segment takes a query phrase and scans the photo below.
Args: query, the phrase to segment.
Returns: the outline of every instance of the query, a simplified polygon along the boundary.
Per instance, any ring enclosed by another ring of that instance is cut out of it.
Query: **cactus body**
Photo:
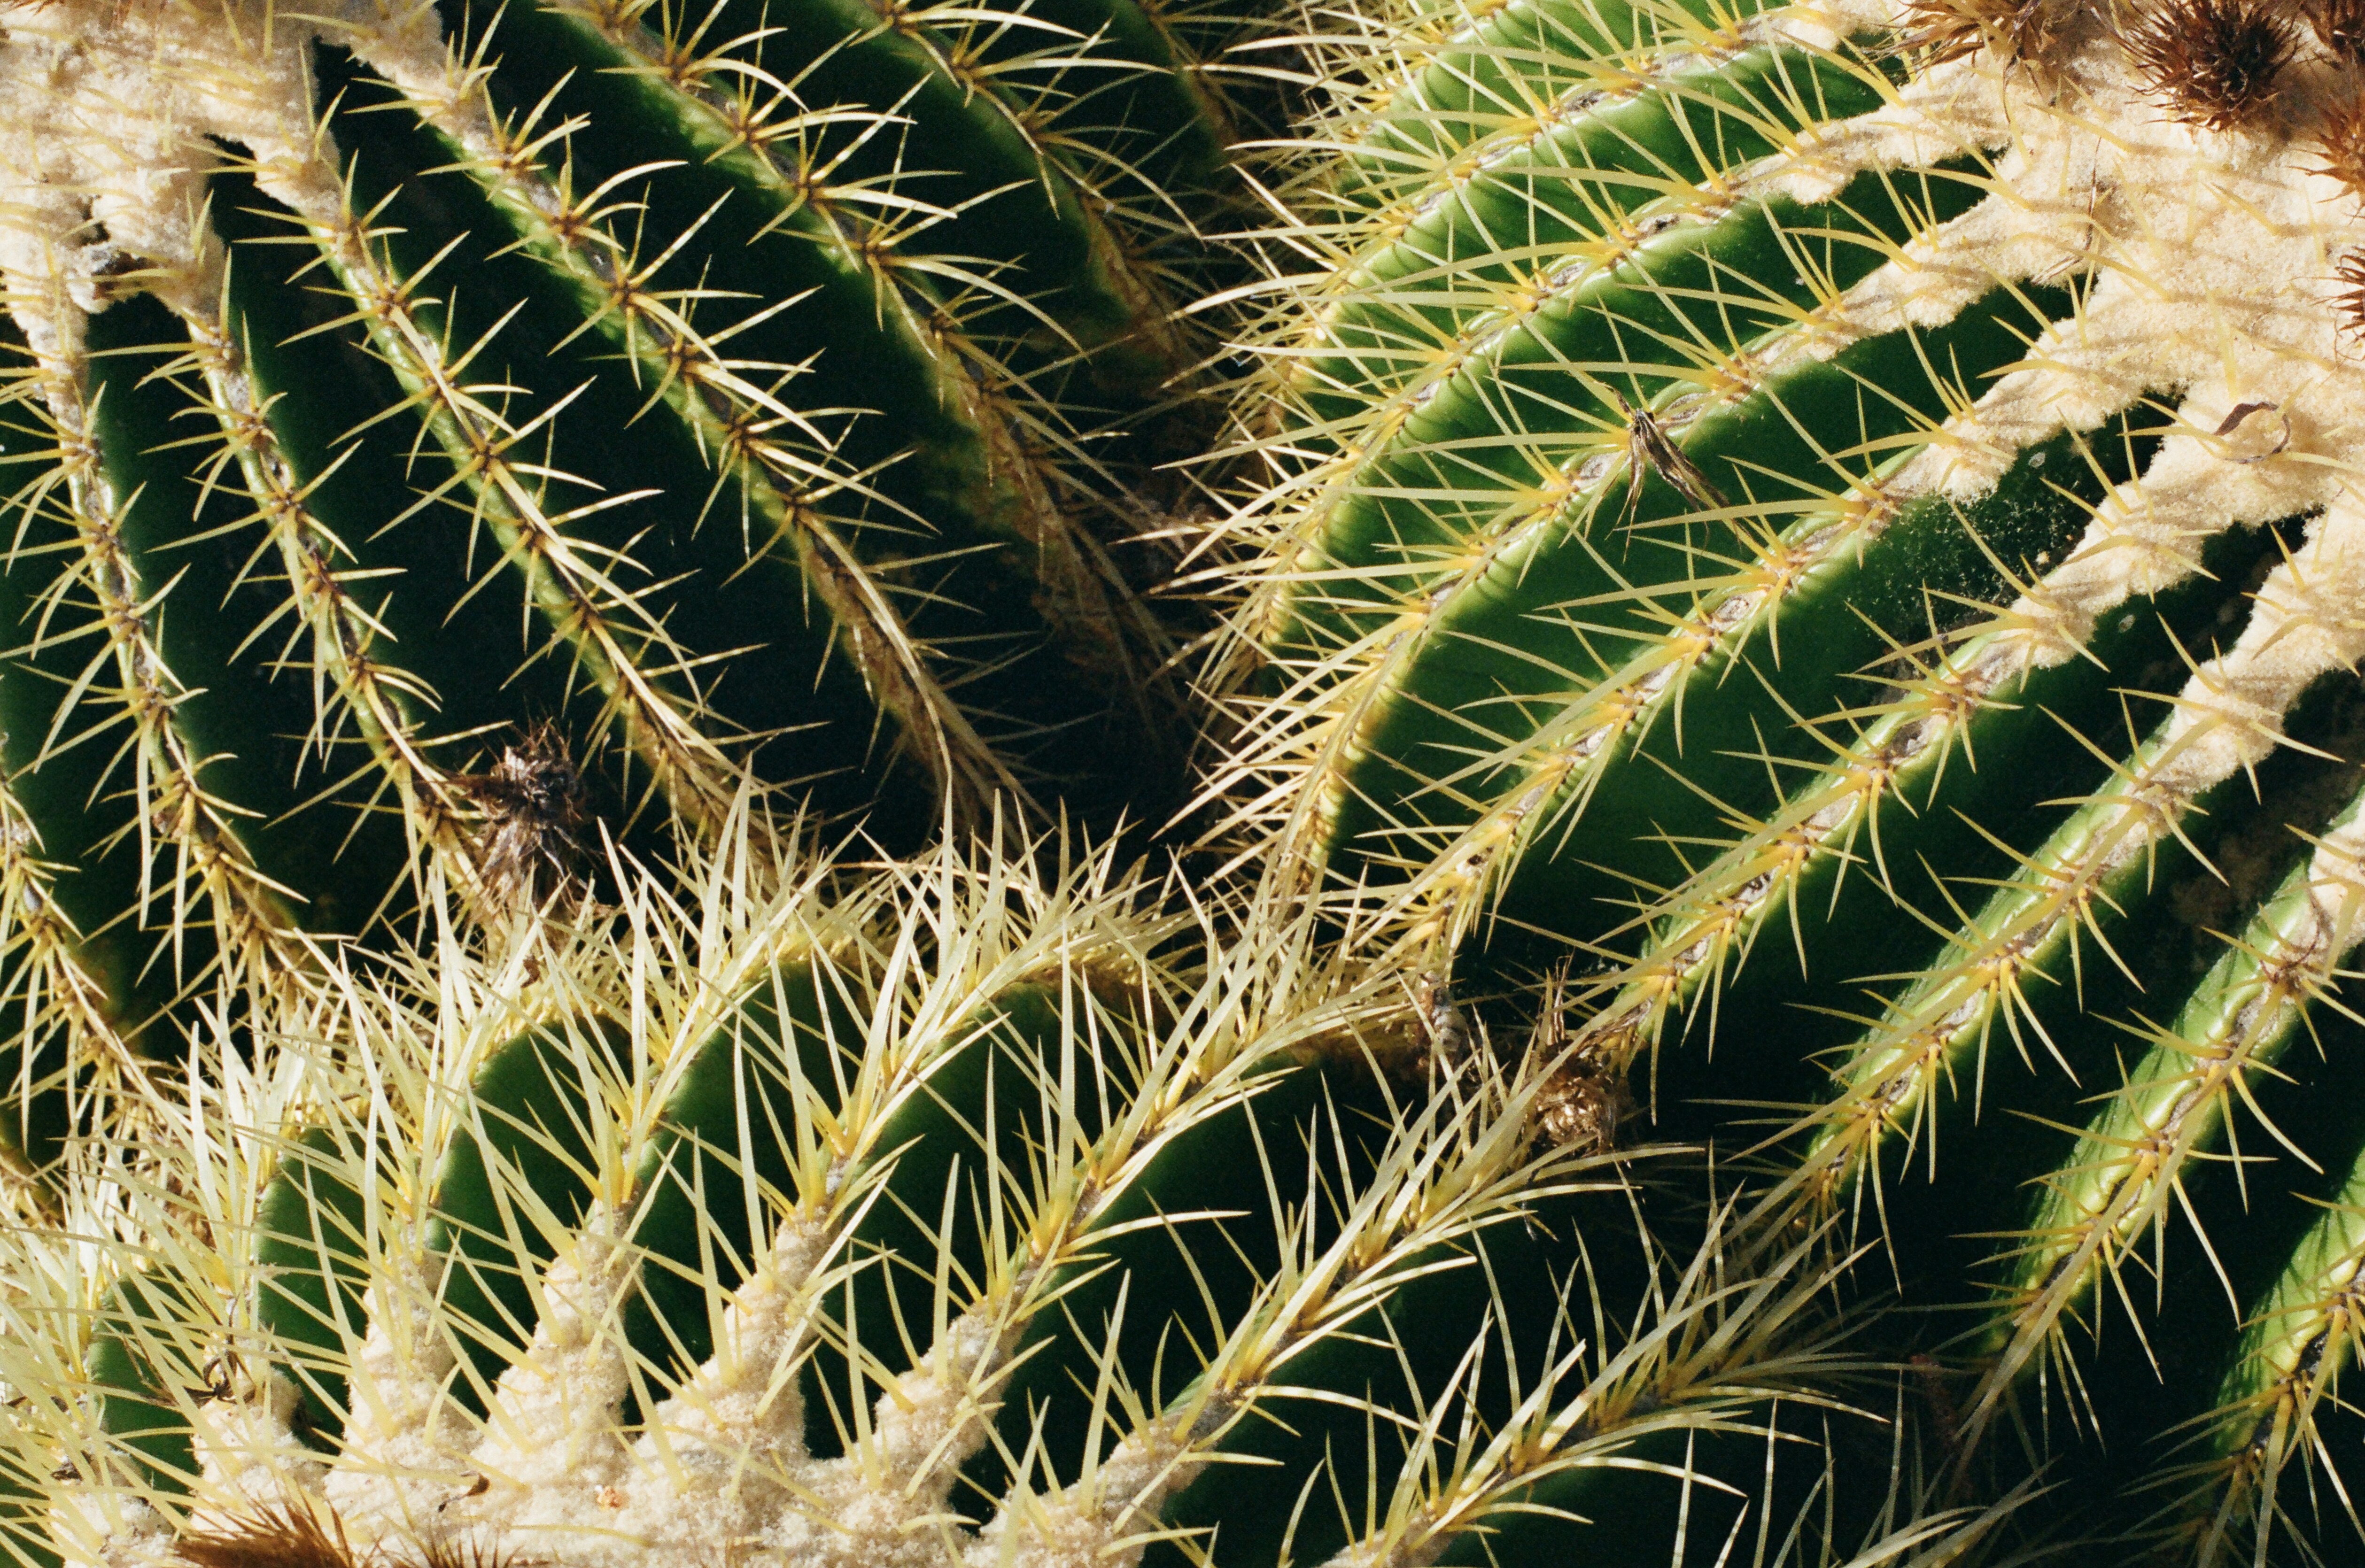
[[[1922,1320],[1897,1346],[1945,1368],[1930,1417],[1961,1458],[1956,1493],[2050,1454],[2065,1531],[2261,1562],[2356,1549],[2343,1505],[2365,1456],[2329,1393],[2353,1348],[2355,1112],[2342,1104],[2360,1048],[2342,978],[2356,926],[2360,398],[2360,60],[2351,6],[2253,4],[1568,6],[1538,0],[1338,39],[1328,158],[1290,192],[1296,245],[1339,264],[1290,278],[1246,431],[1272,464],[1231,666],[1243,721],[1216,791],[1239,802],[1229,831],[1329,906],[1350,946],[1483,993],[1576,955],[1570,1070],[1620,1076],[1656,1125],[1777,1158],[1773,1213],[1849,1217]]]
[[[712,833],[747,780],[788,786],[896,841],[1032,791],[1104,817],[1159,768],[1112,768],[1112,734],[1150,754],[1171,730],[1167,633],[1136,590],[1157,563],[1126,542],[1161,504],[1146,470],[1182,432],[1195,348],[1173,310],[1205,277],[1234,125],[1206,62],[1230,25],[1114,0],[1017,10],[874,11],[861,5],[515,7],[499,17],[374,5],[298,18],[259,6],[106,4],[12,6],[0,51],[11,513],[5,581],[6,989],[17,1039],[70,1035],[118,1053],[176,996],[305,968],[308,940],[359,935],[409,904],[421,865],[503,905],[549,890],[495,853],[504,767],[557,803],[544,836],[665,843]]]
[[[159,1101],[152,1149],[85,1148],[67,1189],[80,1223],[139,1244],[86,1249],[60,1235],[11,1238],[6,1376],[24,1398],[0,1438],[0,1525],[24,1559],[118,1562],[263,1562],[274,1540],[343,1541],[313,1561],[851,1564],[1418,1562],[1496,1550],[1525,1562],[1638,1545],[1653,1562],[1689,1531],[1713,1553],[1773,1518],[1800,1563],[1975,1539],[1991,1520],[1885,1518],[1892,1452],[1877,1421],[1782,1402],[1845,1366],[1813,1306],[1828,1282],[1811,1237],[1772,1257],[1711,1224],[1693,1256],[1636,1235],[1620,1163],[1538,1137],[1539,1063],[1504,1074],[1474,1060],[1439,1094],[1397,1099],[1353,1055],[1404,1026],[1402,990],[1329,967],[1306,924],[1234,931],[1160,912],[1156,890],[1087,864],[1045,884],[1005,863],[949,854],[880,876],[808,870],[773,898],[708,893],[721,922],[685,927],[656,904],[538,949],[541,982],[454,960],[409,985],[356,985],[286,1036],[267,1072],[213,1063],[219,1096]]]

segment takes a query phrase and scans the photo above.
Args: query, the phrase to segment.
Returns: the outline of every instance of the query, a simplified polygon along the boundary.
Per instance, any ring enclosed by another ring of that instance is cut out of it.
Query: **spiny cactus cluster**
[[[595,14],[553,1],[482,28],[418,10],[297,18],[140,3],[1,13],[27,169],[6,262],[34,436],[17,562],[69,586],[27,591],[13,690],[46,693],[41,741],[13,765],[27,1061],[73,1092],[6,1245],[0,1528],[34,1562],[1076,1563],[2331,1562],[2362,1546],[2360,1425],[2338,1386],[2360,1339],[2365,1130],[2346,1087],[2365,1035],[2346,968],[2365,927],[2365,539],[2353,483],[2365,395],[2365,7],[2247,0],[1525,0],[1278,11],[1226,66],[1303,98],[1300,126],[1227,165],[1216,26],[1116,7]],[[1231,615],[1204,647],[1200,796],[1155,871],[996,817],[1181,790],[1180,746],[1127,750],[1107,712],[1184,666],[1091,520],[1172,506],[1171,459],[1231,508],[1182,568]],[[144,1013],[186,1062],[98,1072],[124,1008],[107,973],[173,977]],[[1195,317],[1237,322],[1247,371],[1222,433],[1198,421]],[[888,843],[944,823],[919,859],[813,858],[782,801]],[[84,914],[66,890],[139,839],[174,867]],[[239,869],[310,914],[231,915]],[[224,543],[218,581],[148,565]],[[380,957],[308,938],[375,924]],[[221,691],[171,674],[187,636]]]
[[[1342,43],[1328,155],[1293,192],[1295,246],[1337,261],[1288,281],[1270,326],[1269,398],[1243,430],[1272,470],[1232,658],[1243,730],[1227,778],[1237,838],[1331,901],[1350,946],[1484,991],[1576,954],[1570,1066],[1631,1084],[1661,1130],[1737,1140],[1772,1160],[1775,1212],[1839,1217],[1876,1245],[1916,1325],[1897,1347],[1932,1361],[1963,1480],[2037,1462],[2080,1479],[2054,1507],[2108,1538],[2292,1562],[2353,1534],[2354,1445],[2334,1392],[2354,1335],[2356,1116],[2337,1107],[2355,1064],[2341,967],[2359,936],[2358,744],[2365,242],[2365,60],[2353,7],[2207,0],[2120,7],[1933,0],[1904,7],[1520,6]]]
[[[9,414],[5,697],[6,980],[12,1034],[131,1048],[174,998],[311,968],[310,939],[356,936],[401,913],[421,862],[500,912],[548,890],[547,863],[608,833],[652,846],[712,834],[748,778],[785,785],[906,846],[943,820],[982,821],[997,795],[1106,822],[1129,790],[1150,810],[1178,773],[1111,767],[1108,737],[1154,756],[1172,733],[1171,633],[1144,599],[1162,500],[1148,467],[1186,433],[1200,339],[1178,310],[1215,278],[1204,234],[1239,197],[1224,151],[1239,133],[1207,57],[1241,29],[1225,18],[1093,0],[999,12],[938,7],[586,5],[441,15],[425,2],[325,7],[92,0],[0,8],[0,263]]]
[[[255,1068],[225,1052],[196,1101],[156,1101],[151,1142],[95,1158],[70,1181],[62,1232],[17,1249],[5,1314],[19,1403],[0,1462],[20,1483],[15,1543],[106,1563],[400,1562],[1074,1564],[1160,1561],[1419,1562],[1482,1539],[1524,1561],[1584,1546],[1586,1518],[1727,1543],[1773,1518],[1798,1535],[1784,1561],[1833,1561],[1977,1539],[1991,1517],[1890,1518],[1892,1443],[1874,1421],[1818,1406],[1855,1366],[1816,1306],[1828,1267],[1810,1237],[1771,1257],[1713,1215],[1696,1253],[1671,1255],[1635,1231],[1614,1163],[1535,1136],[1543,1063],[1470,1064],[1435,1095],[1392,1095],[1354,1053],[1384,1047],[1403,1002],[1341,971],[1304,926],[1239,933],[1221,911],[1189,916],[1100,858],[1037,882],[1007,858],[947,854],[880,873],[808,865],[769,897],[718,875],[681,909],[651,898],[489,973],[454,946],[403,980],[353,978]],[[1819,1453],[1838,1424],[1862,1469],[1835,1476]],[[94,1243],[138,1238],[139,1268]]]

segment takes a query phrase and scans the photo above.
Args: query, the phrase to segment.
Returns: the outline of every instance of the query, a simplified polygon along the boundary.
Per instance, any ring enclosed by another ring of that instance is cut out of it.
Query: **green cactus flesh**
[[[510,765],[563,807],[580,770],[583,847],[712,834],[748,782],[790,786],[825,814],[857,811],[890,843],[1033,793],[1091,816],[1150,808],[1178,770],[1115,765],[1171,744],[1170,633],[1139,596],[1162,504],[1150,467],[1188,434],[1194,342],[1173,313],[1215,265],[1203,236],[1227,211],[1231,120],[1208,60],[1239,30],[1222,19],[1108,0],[876,13],[860,4],[516,7],[467,18],[409,4],[298,18],[265,6],[105,4],[11,8],[0,63],[10,504],[0,718],[11,1037],[132,1043],[174,997],[305,966],[308,939],[360,935],[408,905],[421,864],[500,904],[545,890],[495,846],[505,809],[482,785]]]
[[[2064,1539],[2156,1540],[2204,1560],[2310,1561],[2357,1550],[2358,1432],[2336,1394],[2355,1346],[2358,1005],[2342,969],[2358,936],[2360,353],[2365,128],[2353,7],[2180,1],[2142,9],[1959,0],[1788,6],[1515,1],[1327,39],[1335,100],[1283,195],[1291,241],[1329,262],[1289,278],[1239,439],[1268,465],[1226,669],[1240,726],[1209,796],[1231,811],[1212,839],[1316,897],[1351,951],[1450,984],[1470,1006],[1573,959],[1565,1071],[1631,1077],[1638,1123],[1774,1160],[1768,1212],[1852,1227],[1908,1310],[1891,1349],[1925,1359],[1958,1498],[2043,1461]]]
[[[1330,967],[1305,924],[1227,932],[1096,862],[1040,883],[1009,862],[947,855],[879,875],[818,868],[701,933],[650,906],[539,948],[540,983],[451,957],[421,984],[364,983],[293,1025],[272,1070],[221,1079],[244,1107],[103,1155],[67,1202],[129,1200],[141,1255],[95,1253],[62,1233],[12,1242],[11,1331],[10,1383],[36,1406],[0,1434],[6,1476],[46,1476],[0,1508],[13,1536],[75,1562],[260,1562],[274,1537],[310,1528],[368,1560],[825,1564],[1220,1562],[1428,1562],[1492,1550],[1529,1562],[1698,1537],[1712,1551],[1775,1519],[1832,1562],[1910,1541],[1976,1540],[1985,1516],[1898,1524],[1883,1424],[1814,1403],[1850,1363],[1816,1305],[1831,1282],[1819,1238],[1795,1236],[1769,1253],[1710,1215],[1688,1259],[1631,1226],[1631,1160],[1537,1138],[1541,1060],[1504,1074],[1474,1061],[1438,1095],[1393,1092],[1355,1057],[1404,1027],[1402,987]]]
[[[808,864],[748,791],[766,778],[890,835],[992,820],[997,796],[1094,807],[1133,763],[1104,714],[1156,734],[1171,647],[1104,540],[1171,499],[1154,465],[1194,450],[1196,339],[1174,323],[1223,271],[1200,250],[1235,131],[1208,62],[1228,25],[1094,0],[1022,9],[513,7],[494,26],[367,5],[334,16],[60,0],[0,17],[1,262],[18,358],[12,663],[0,681],[12,1131],[65,1079],[95,1106],[0,1253],[0,1540],[34,1562],[1131,1563],[2328,1562],[2357,1551],[2365,1145],[2352,950],[2365,932],[2365,529],[2353,480],[2365,394],[2365,11],[2345,0],[1500,1],[1301,8],[1251,67],[1312,99],[1312,123],[1258,166],[1263,281],[1217,294],[1260,357],[1204,482],[1245,492],[1203,568],[1239,590],[1205,685],[1232,718],[1200,803],[1217,876],[1124,872],[971,836],[884,868]],[[619,857],[578,902],[552,898],[504,790],[563,815],[577,758],[600,823],[637,851],[678,823],[671,882]],[[186,1077],[57,1073],[68,1038],[102,1065],[176,999]],[[318,941],[409,914],[412,946],[369,960]]]

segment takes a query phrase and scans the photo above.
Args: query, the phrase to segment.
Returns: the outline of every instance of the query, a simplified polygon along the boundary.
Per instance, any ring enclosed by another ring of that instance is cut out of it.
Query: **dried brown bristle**
[[[1538,1089],[1535,1101],[1536,1126],[1541,1137],[1553,1145],[1605,1154],[1616,1148],[1620,1125],[1631,1108],[1622,1072],[1590,1047],[1570,1050],[1567,1025],[1567,969],[1564,965],[1547,975],[1538,1016],[1528,1047],[1530,1058],[1545,1067],[1547,1075]]]
[[[503,750],[488,773],[454,780],[485,813],[474,846],[477,874],[488,900],[502,909],[543,903],[574,879],[581,857],[580,833],[587,820],[582,778],[555,727],[546,722],[533,726]]]
[[[332,1512],[325,1518],[301,1507],[288,1506],[234,1520],[219,1529],[186,1533],[174,1543],[174,1554],[196,1568],[559,1568],[548,1560],[525,1560],[497,1552],[476,1541],[441,1538],[416,1549],[416,1555],[356,1551],[346,1537],[342,1521]]]
[[[2013,62],[2034,62],[2045,54],[2059,33],[2060,15],[2053,0],[1907,0],[1898,51],[1933,65],[1967,57],[1985,47]]]
[[[1631,521],[1639,507],[1648,474],[1654,472],[1697,509],[1723,508],[1727,503],[1704,473],[1687,456],[1650,409],[1631,403],[1613,390],[1612,398],[1625,419],[1630,473],[1622,521]]]
[[[2352,337],[2365,339],[2365,251],[2352,250],[2342,256],[2336,265],[2335,277],[2345,288],[2334,303],[2340,329]]]
[[[2355,191],[2365,195],[2365,94],[2338,102],[2326,110],[2315,134],[2325,160],[2316,172],[2337,178]]]
[[[2313,0],[2306,7],[2308,23],[2326,50],[2336,57],[2353,64],[2365,63],[2365,0]]]
[[[2151,11],[2125,35],[2124,45],[2151,93],[2166,101],[2180,118],[2215,130],[2226,130],[2260,115],[2276,98],[2278,76],[2292,57],[2297,40],[2289,21],[2258,0],[2175,0]]]
[[[197,1568],[361,1568],[365,1560],[348,1543],[342,1523],[331,1516],[327,1522],[308,1510],[289,1506],[231,1521],[221,1529],[184,1534],[174,1544],[175,1554]]]

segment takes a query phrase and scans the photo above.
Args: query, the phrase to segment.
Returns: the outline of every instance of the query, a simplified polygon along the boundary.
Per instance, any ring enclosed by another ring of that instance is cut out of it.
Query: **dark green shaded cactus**
[[[1962,1548],[2001,1515],[1901,1516],[1884,1424],[1808,1390],[1882,1385],[1831,1336],[1821,1238],[1751,1243],[1713,1213],[1687,1252],[1635,1230],[1628,1160],[1538,1137],[1541,1058],[1504,1073],[1478,1057],[1409,1100],[1358,1060],[1407,1027],[1402,988],[1330,966],[1305,924],[1250,926],[1160,913],[1160,890],[1088,864],[1040,883],[1008,862],[948,855],[879,875],[810,868],[771,898],[717,878],[699,922],[646,899],[598,931],[544,936],[500,971],[453,953],[407,983],[354,984],[290,1026],[267,1073],[223,1063],[212,1104],[158,1097],[151,1145],[80,1149],[65,1202],[99,1247],[38,1231],[10,1238],[2,1368],[22,1400],[0,1441],[0,1474],[45,1477],[0,1507],[20,1555],[125,1562],[315,1562],[828,1564],[1550,1561],[1699,1561],[1770,1530],[1783,1563],[1876,1562]]]
[[[1858,1291],[1903,1293],[1884,1344],[1928,1369],[1924,1424],[1956,1460],[1944,1499],[2045,1471],[2057,1538],[2214,1561],[2326,1561],[2354,1551],[2360,1434],[2334,1392],[2353,1351],[2356,999],[2342,979],[2359,927],[2359,513],[2365,77],[2354,6],[2192,0],[2111,7],[1980,0],[1796,6],[1518,1],[1335,38],[1337,95],[1272,248],[1327,263],[1282,277],[1241,440],[1270,463],[1228,669],[1240,721],[1212,791],[1233,809],[1219,839],[1326,908],[1349,948],[1482,997],[1573,961],[1564,1073],[1625,1086],[1642,1124],[1770,1159],[1766,1222],[1838,1223],[1877,1250]]]
[[[409,3],[308,11],[108,2],[11,7],[0,62],[10,494],[0,692],[9,1033],[33,1044],[71,1034],[92,1060],[122,1051],[174,997],[306,968],[308,940],[360,935],[410,907],[422,866],[499,910],[550,892],[545,863],[608,834],[653,848],[716,833],[744,785],[776,784],[906,846],[946,820],[980,821],[997,794],[1094,817],[1160,809],[1178,694],[1163,673],[1172,637],[1138,590],[1162,569],[1151,534],[1179,494],[1150,471],[1190,434],[1198,341],[1176,312],[1215,279],[1207,230],[1232,221],[1227,150],[1239,132],[1213,60],[1245,29],[1226,17],[1112,0],[1051,0],[1005,12],[860,4],[517,6],[470,14]]]

